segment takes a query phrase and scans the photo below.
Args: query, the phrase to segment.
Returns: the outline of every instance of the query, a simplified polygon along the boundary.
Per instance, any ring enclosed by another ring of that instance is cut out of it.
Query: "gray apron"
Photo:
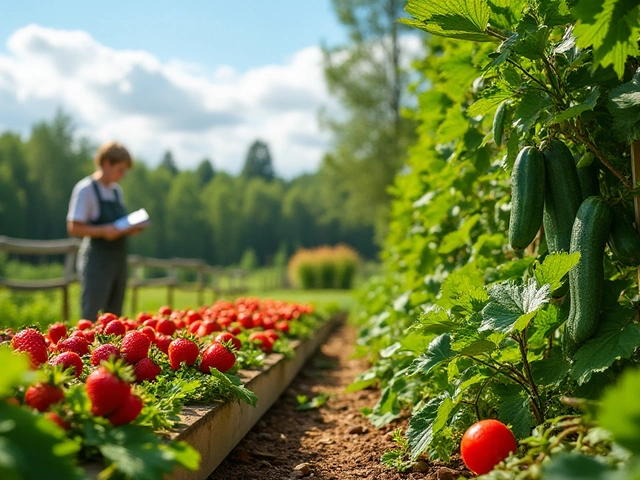
[[[127,275],[127,240],[124,236],[112,241],[101,238],[84,237],[78,255],[78,269],[80,276],[82,290],[81,297],[82,318],[95,321],[99,312],[112,312],[120,317],[125,294]],[[95,180],[91,182],[98,199],[101,213],[97,220],[90,222],[91,225],[102,225],[112,223],[116,220],[126,215],[126,210],[119,200],[117,190],[114,191],[115,201],[104,200],[100,194],[98,186]]]

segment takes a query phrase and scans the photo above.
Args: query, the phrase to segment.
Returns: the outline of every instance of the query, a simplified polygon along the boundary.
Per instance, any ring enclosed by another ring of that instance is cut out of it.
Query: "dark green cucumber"
[[[527,146],[520,151],[515,161],[511,177],[512,201],[509,229],[509,241],[513,249],[518,250],[525,248],[532,242],[541,227],[544,207],[545,170],[542,156],[537,149]]]
[[[577,171],[583,200],[591,196],[595,196],[600,195],[600,190],[599,183],[597,162],[595,160],[595,155],[590,152],[586,152],[581,158],[577,159]],[[585,160],[586,157],[593,160]]]
[[[568,252],[570,246],[572,229],[577,212],[583,200],[578,175],[573,156],[567,146],[559,140],[552,140],[547,149],[542,152],[545,166],[545,210],[548,218],[545,224],[545,229],[549,229],[551,233],[555,233],[556,239],[549,241],[549,236],[547,237],[551,252],[562,251]]]
[[[608,243],[616,259],[625,265],[636,267],[640,265],[640,237],[631,220],[619,209],[615,209],[613,213],[613,218]]]
[[[600,316],[602,291],[604,286],[604,248],[609,235],[612,218],[611,209],[602,197],[593,196],[586,199],[579,208],[572,231],[570,253],[580,252],[580,262],[569,272],[570,294],[570,310],[564,333],[564,348],[566,357],[571,359],[579,347],[597,331]]]
[[[502,141],[504,129],[505,117],[507,102],[503,101],[498,107],[495,113],[493,121],[493,135],[494,141],[498,147],[502,145]]]

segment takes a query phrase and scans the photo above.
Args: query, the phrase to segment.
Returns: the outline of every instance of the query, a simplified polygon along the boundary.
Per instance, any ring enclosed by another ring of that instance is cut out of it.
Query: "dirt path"
[[[350,358],[354,349],[356,334],[354,327],[344,326],[339,329],[305,367],[301,373],[272,408],[208,479],[213,480],[251,479],[282,480],[301,478],[312,478],[324,480],[347,480],[352,479],[399,480],[420,479],[455,480],[462,472],[457,461],[447,467],[423,462],[419,465],[425,472],[409,472],[402,474],[387,469],[379,463],[381,455],[393,446],[390,432],[399,427],[406,427],[406,421],[380,430],[374,429],[360,412],[361,408],[374,406],[379,393],[371,390],[345,394],[344,389],[367,365],[363,360]],[[296,395],[304,395],[311,398],[321,393],[334,395],[320,409],[297,411]]]

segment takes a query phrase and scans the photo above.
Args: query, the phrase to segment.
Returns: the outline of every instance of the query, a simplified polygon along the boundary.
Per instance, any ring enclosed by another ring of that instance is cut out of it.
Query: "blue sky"
[[[6,39],[18,29],[32,23],[47,27],[68,30],[83,30],[91,34],[98,42],[115,49],[145,50],[155,55],[162,61],[177,59],[189,63],[196,63],[211,71],[220,65],[230,65],[240,72],[261,65],[281,62],[289,55],[301,48],[325,42],[331,45],[345,41],[346,33],[335,17],[330,0],[214,0],[204,1],[128,0],[95,1],[79,0],[31,1],[5,2],[0,19],[0,51],[6,52]]]

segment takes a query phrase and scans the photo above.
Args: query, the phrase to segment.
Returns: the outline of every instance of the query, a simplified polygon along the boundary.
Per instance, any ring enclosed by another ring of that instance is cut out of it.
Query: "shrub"
[[[312,249],[301,249],[296,252],[289,261],[288,270],[290,281],[295,285],[304,289],[324,289],[328,288],[351,289],[360,258],[356,251],[346,245],[339,245],[334,247],[323,246]]]

